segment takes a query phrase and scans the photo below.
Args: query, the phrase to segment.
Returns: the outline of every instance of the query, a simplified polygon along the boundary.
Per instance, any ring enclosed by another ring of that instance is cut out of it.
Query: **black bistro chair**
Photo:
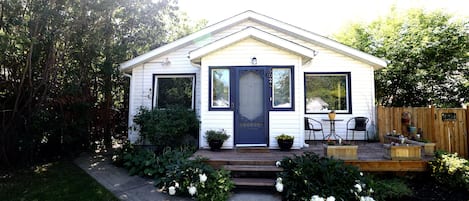
[[[308,131],[309,133],[308,141],[309,140],[311,140],[311,131],[313,134],[313,139],[316,140],[315,136],[315,132],[322,132],[323,140],[325,136],[324,135],[322,123],[316,120],[311,118],[306,117],[304,118],[305,122],[305,131]]]
[[[352,132],[352,140],[354,140],[354,132],[356,131],[360,131],[364,132],[365,137],[366,141],[368,139],[367,124],[369,120],[367,117],[354,117],[350,119],[347,122],[346,140],[348,140],[348,133],[350,129]]]

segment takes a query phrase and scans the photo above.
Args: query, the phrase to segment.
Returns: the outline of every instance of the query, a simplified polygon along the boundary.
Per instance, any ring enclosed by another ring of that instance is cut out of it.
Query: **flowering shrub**
[[[447,185],[454,188],[464,188],[469,191],[469,163],[466,159],[459,157],[457,153],[452,154],[440,152],[435,153],[435,159],[429,162],[432,171],[432,175],[436,180],[442,184]]]
[[[225,170],[215,170],[211,167],[203,163],[201,159],[196,159],[194,160],[186,160],[181,163],[172,165],[168,170],[165,177],[156,180],[155,183],[170,195],[178,194],[193,197],[200,201],[211,200],[221,200],[219,201],[227,200],[230,192],[234,185],[230,178],[229,172]]]
[[[193,148],[189,147],[180,147],[176,149],[169,148],[165,148],[161,154],[155,154],[153,151],[141,149],[131,146],[122,151],[117,158],[121,158],[120,163],[129,170],[129,174],[155,178],[155,185],[170,195],[181,195],[194,197],[201,201],[208,200],[227,200],[230,192],[234,185],[230,178],[229,172],[224,170],[215,170],[207,164],[203,163],[202,159],[198,158],[191,160],[188,159],[193,153]]]
[[[369,188],[368,189],[367,184],[360,180],[355,180],[356,183],[350,191],[353,195],[354,194],[356,199],[360,201],[374,201],[372,195],[374,192],[372,188],[371,187]],[[363,173],[360,172],[360,176],[363,176]]]
[[[312,153],[306,153],[303,155],[284,159],[275,165],[282,167],[284,171],[278,174],[277,184],[276,189],[281,189],[282,196],[287,200],[307,201],[314,200],[354,200],[364,198],[373,191],[366,186],[368,178],[361,174],[356,167],[343,164],[343,161],[322,157]],[[360,187],[360,193],[355,187],[358,183]],[[277,187],[278,183],[282,184],[281,187]]]

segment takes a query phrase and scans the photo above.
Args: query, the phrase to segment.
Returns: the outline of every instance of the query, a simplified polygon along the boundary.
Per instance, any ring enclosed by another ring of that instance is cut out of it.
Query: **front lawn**
[[[71,162],[69,161],[62,161],[60,162],[50,163],[32,168],[27,170],[21,170],[0,174],[0,200],[18,201],[23,200],[36,201],[54,201],[58,200],[65,201],[88,200],[99,201],[113,201],[118,199],[112,194],[98,183],[82,170]]]

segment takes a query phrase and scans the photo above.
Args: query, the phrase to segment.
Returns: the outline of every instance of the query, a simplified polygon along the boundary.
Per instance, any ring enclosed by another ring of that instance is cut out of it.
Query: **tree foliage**
[[[354,23],[335,36],[338,41],[373,55],[384,58],[389,61],[388,67],[375,72],[375,80],[378,102],[383,105],[394,106],[425,106],[432,105],[450,107],[458,107],[469,101],[469,70],[468,29],[469,23],[468,19],[458,19],[448,14],[439,11],[427,12],[420,9],[413,9],[401,14],[393,9],[390,14],[369,24]]]
[[[187,17],[178,12],[177,2],[173,0],[98,0],[94,1],[76,0],[37,0],[33,1],[17,0],[0,0],[0,67],[0,166],[6,167],[16,163],[25,164],[35,162],[47,156],[60,155],[64,153],[72,153],[88,147],[92,142],[103,141],[109,147],[112,134],[118,133],[124,135],[127,130],[125,123],[127,101],[124,94],[128,94],[128,81],[118,71],[119,63],[183,36],[200,27],[204,22],[191,25]]]

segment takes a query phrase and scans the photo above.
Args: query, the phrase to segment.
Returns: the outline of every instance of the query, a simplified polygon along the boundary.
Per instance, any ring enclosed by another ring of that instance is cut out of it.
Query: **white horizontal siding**
[[[274,148],[279,148],[275,137],[284,134],[290,135],[295,137],[294,140],[293,148],[297,149],[302,147],[304,140],[302,134],[303,132],[301,119],[299,111],[271,111],[269,117],[269,127],[270,139],[269,137],[270,146]]]

